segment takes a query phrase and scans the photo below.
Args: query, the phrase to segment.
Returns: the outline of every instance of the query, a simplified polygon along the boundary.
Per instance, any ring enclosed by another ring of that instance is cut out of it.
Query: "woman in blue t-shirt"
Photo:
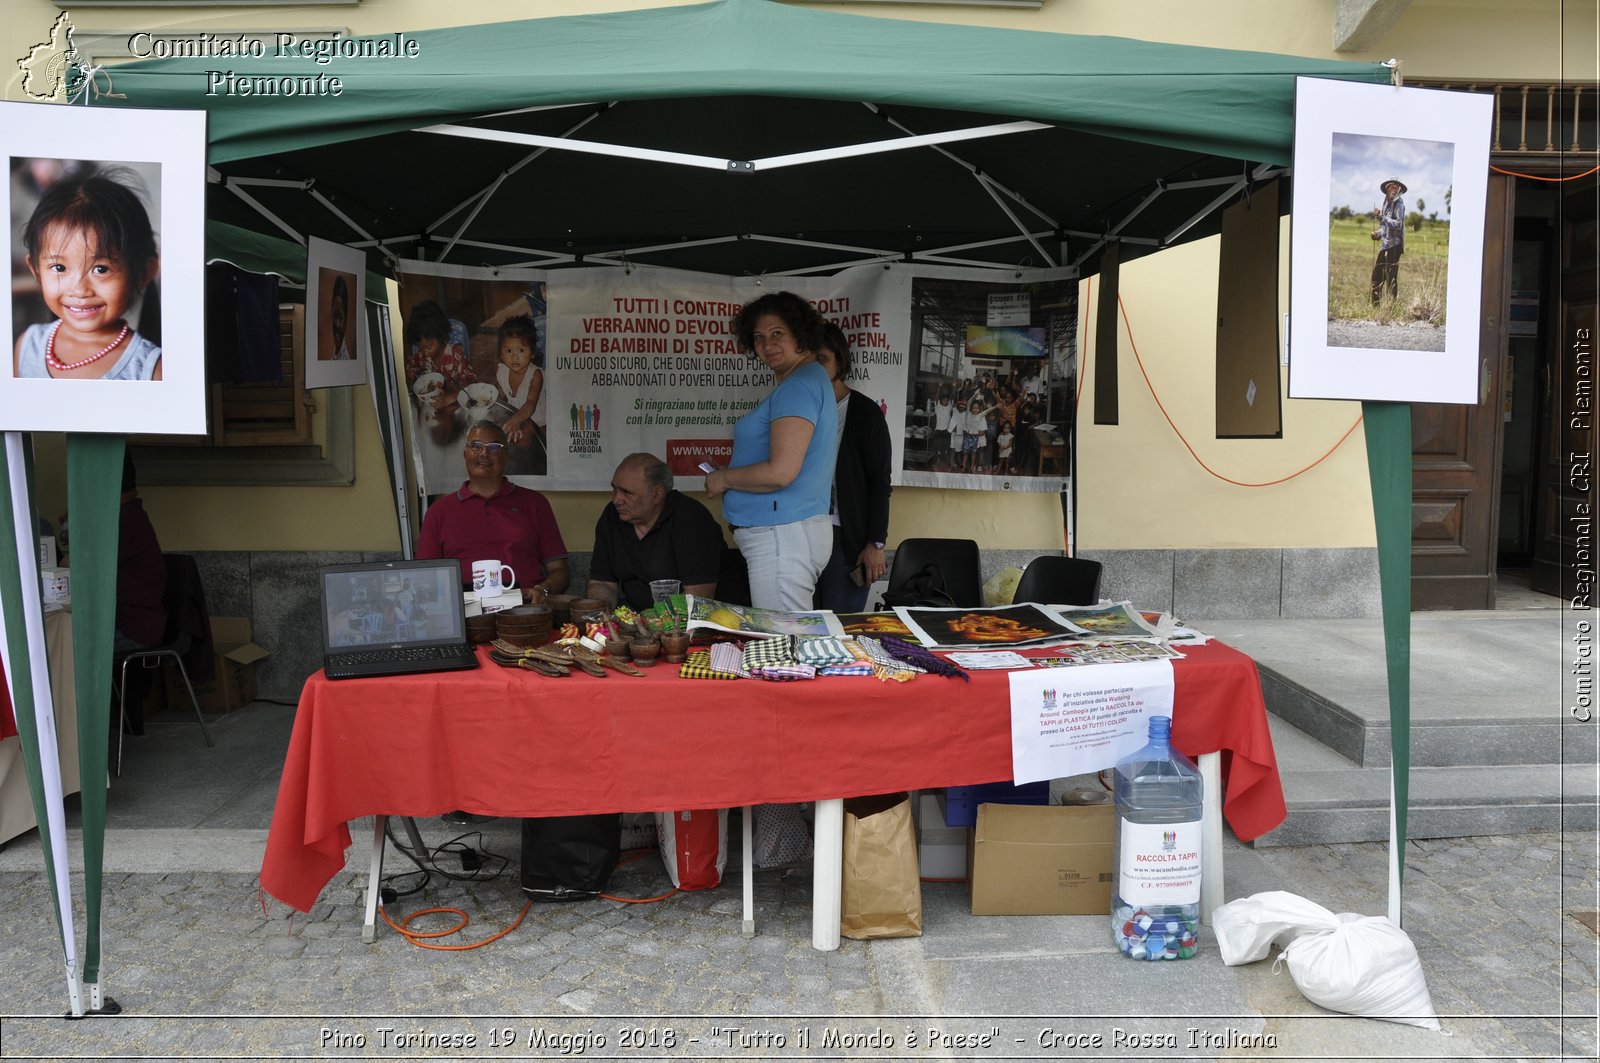
[[[774,373],[775,386],[756,408],[735,423],[731,464],[706,475],[707,496],[724,495],[723,514],[748,565],[753,606],[784,610],[810,610],[816,582],[832,550],[832,526],[828,515],[837,444],[837,410],[830,379],[813,354],[821,345],[823,319],[806,300],[788,291],[765,294],[743,307],[733,324],[741,345]]]

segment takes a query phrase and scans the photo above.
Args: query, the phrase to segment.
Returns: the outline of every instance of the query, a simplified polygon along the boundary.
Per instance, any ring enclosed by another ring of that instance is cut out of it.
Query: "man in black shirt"
[[[723,561],[724,541],[721,528],[703,504],[674,490],[672,473],[663,461],[649,453],[634,453],[623,459],[612,476],[612,498],[598,519],[586,596],[614,605],[624,602],[639,611],[653,605],[649,584],[652,579],[677,579],[683,593],[716,598],[718,574]]]

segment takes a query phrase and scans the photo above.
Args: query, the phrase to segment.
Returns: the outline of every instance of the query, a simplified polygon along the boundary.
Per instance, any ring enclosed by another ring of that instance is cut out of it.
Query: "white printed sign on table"
[[[1065,777],[1104,769],[1146,745],[1150,715],[1172,716],[1175,686],[1169,661],[1149,661],[1090,668],[1049,668],[1012,672],[1009,677],[1014,782],[1020,783]]]

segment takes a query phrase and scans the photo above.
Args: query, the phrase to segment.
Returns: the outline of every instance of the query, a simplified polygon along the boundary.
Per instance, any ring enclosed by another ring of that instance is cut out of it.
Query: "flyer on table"
[[[1171,716],[1174,702],[1174,683],[1171,661],[1126,662],[1109,668],[1051,668],[1014,672],[1009,675],[1014,782],[1020,783],[1064,777],[1104,769],[1147,744],[1149,716]]]

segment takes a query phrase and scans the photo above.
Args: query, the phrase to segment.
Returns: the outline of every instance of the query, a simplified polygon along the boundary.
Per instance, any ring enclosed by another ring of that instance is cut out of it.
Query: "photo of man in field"
[[[1444,352],[1454,147],[1452,143],[1340,133],[1333,133],[1329,206],[1328,343],[1330,347]]]

